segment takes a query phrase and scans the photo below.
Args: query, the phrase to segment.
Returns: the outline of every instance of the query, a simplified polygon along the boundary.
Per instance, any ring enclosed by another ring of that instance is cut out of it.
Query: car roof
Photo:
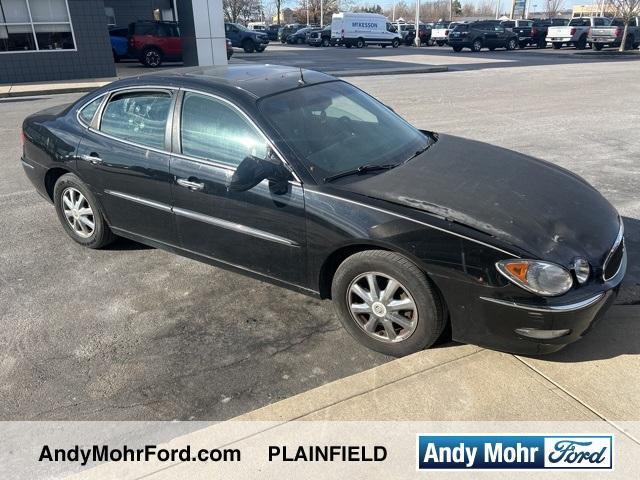
[[[280,92],[300,87],[301,74],[305,85],[309,85],[336,80],[335,77],[316,71],[286,66],[272,65],[237,65],[183,68],[174,72],[165,72],[153,74],[149,74],[122,80],[109,85],[108,89],[117,85],[119,87],[152,85],[157,86],[173,86],[199,89],[204,91],[213,90],[225,90],[248,95],[257,99]]]

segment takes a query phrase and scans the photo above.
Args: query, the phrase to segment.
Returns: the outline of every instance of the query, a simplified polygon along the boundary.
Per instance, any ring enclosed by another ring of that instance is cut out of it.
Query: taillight
[[[570,33],[571,36],[575,35],[576,32],[576,28],[571,28]]]
[[[538,34],[537,28],[533,27],[532,27],[531,31],[531,35],[534,36]]]
[[[617,37],[622,35],[623,31],[624,30],[620,27],[617,27],[615,32],[615,36]]]

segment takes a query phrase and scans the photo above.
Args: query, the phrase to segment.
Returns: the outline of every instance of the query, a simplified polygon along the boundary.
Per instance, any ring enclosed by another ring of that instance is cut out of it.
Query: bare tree
[[[309,13],[308,17],[311,24],[319,24],[321,19],[321,1],[322,1],[323,14],[325,25],[331,18],[332,14],[338,12],[338,0],[300,0],[299,3],[299,7],[296,11],[295,15],[300,23],[306,23],[307,19],[307,8]]]
[[[611,4],[617,9],[617,16],[623,20],[625,24],[623,35],[619,51],[624,52],[627,46],[628,30],[630,23],[635,20],[635,16],[640,16],[640,0],[611,0]],[[633,45],[631,45],[632,49]]]
[[[496,5],[495,1],[491,0],[483,0],[477,5],[476,14],[481,17],[494,17],[496,9]]]
[[[546,0],[546,4],[547,16],[549,18],[553,18],[557,16],[562,9],[565,0]]]
[[[223,0],[223,8],[225,19],[230,22],[237,23],[242,21],[246,22],[254,18],[260,18],[262,10],[261,0]]]

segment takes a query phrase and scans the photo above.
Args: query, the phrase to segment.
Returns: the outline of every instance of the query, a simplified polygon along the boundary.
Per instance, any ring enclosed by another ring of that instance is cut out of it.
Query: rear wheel
[[[518,45],[520,49],[524,49],[528,46],[528,42],[520,42]]]
[[[346,259],[338,268],[332,283],[332,297],[343,325],[354,338],[367,347],[385,354],[396,356],[404,356],[421,350],[433,344],[441,334],[445,325],[444,307],[438,295],[425,275],[419,268],[404,256],[388,251],[374,250],[357,253]]]
[[[506,49],[509,50],[514,50],[517,48],[518,44],[517,40],[515,38],[511,38],[507,43],[506,45]]]
[[[582,36],[576,43],[575,41],[575,48],[579,50],[583,50],[586,48],[587,44],[587,38],[586,36]]]
[[[256,47],[256,52],[261,53],[262,51],[263,53],[266,48],[266,46],[260,46]]]
[[[352,44],[350,42],[346,42],[345,45],[346,48],[352,48]]]
[[[299,37],[299,38],[296,39],[296,43],[300,45],[304,43],[304,40],[303,39]]]
[[[242,46],[243,50],[247,53],[253,53],[256,47],[255,43],[251,39],[247,39],[242,42]]]
[[[158,50],[154,48],[149,48],[143,52],[140,60],[146,67],[153,68],[159,67],[162,63],[163,59],[162,53]]]
[[[625,49],[630,49],[634,48],[635,42],[634,36],[632,35],[628,35],[625,44]]]
[[[552,43],[553,49],[561,49],[563,44],[558,42],[554,42]]]
[[[593,48],[598,51],[601,51],[603,49],[604,45],[600,43],[592,43],[592,48]]]
[[[75,174],[65,174],[59,178],[54,187],[54,203],[58,217],[68,235],[76,242],[86,247],[95,249],[103,247],[114,241],[116,237],[111,231],[107,224],[96,200],[89,190]]]
[[[442,46],[446,43],[443,41],[436,41],[436,43],[438,46]]]
[[[542,39],[538,41],[537,45],[536,45],[538,49],[545,49],[547,45],[546,40]]]
[[[482,42],[480,39],[476,39],[472,44],[472,48],[471,46],[472,51],[476,52],[480,52],[482,48],[483,47]]]
[[[364,39],[360,38],[358,38],[355,44],[356,48],[363,48],[365,46],[365,42]]]

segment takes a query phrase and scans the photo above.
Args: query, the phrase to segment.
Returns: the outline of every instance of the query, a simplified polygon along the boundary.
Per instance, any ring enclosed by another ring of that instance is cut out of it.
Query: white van
[[[371,44],[385,46],[390,45],[397,49],[402,40],[401,36],[385,16],[377,14],[342,12],[333,14],[331,25],[331,41],[339,45],[345,45],[348,49],[355,45],[358,49]]]

